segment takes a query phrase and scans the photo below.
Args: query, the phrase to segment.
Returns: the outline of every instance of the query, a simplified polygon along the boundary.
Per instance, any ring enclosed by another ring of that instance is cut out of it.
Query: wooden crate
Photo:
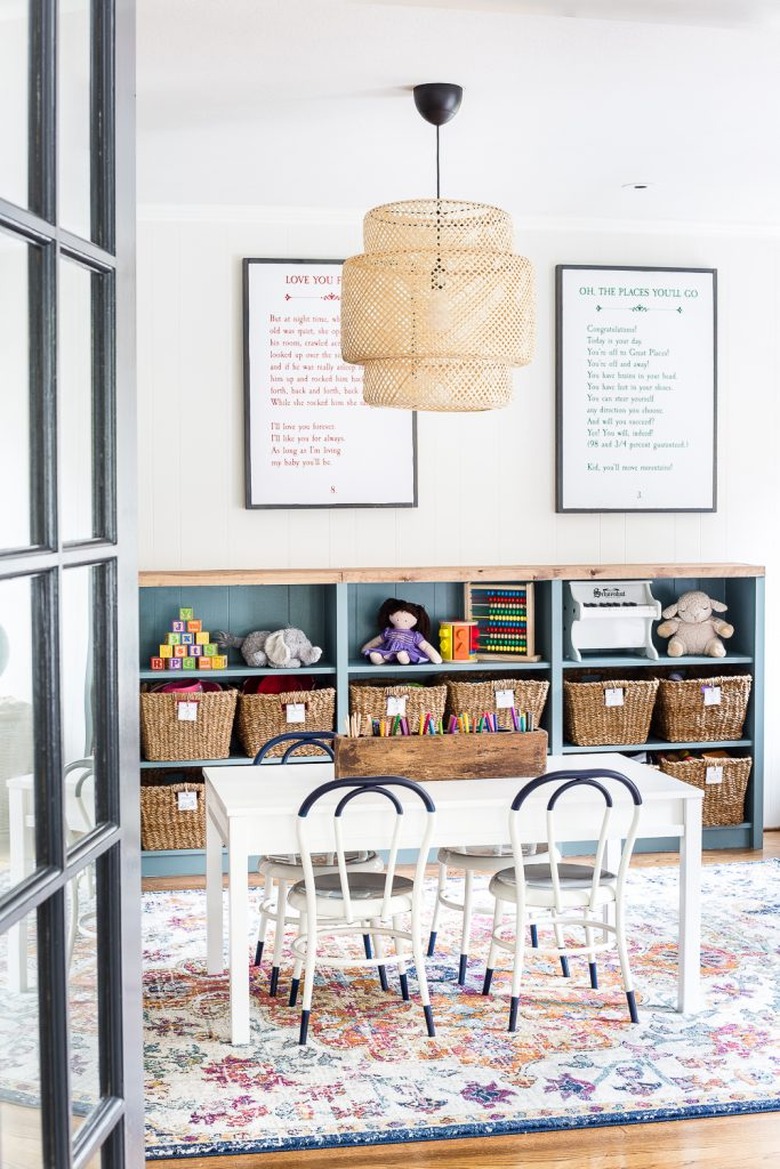
[[[335,736],[335,777],[381,775],[399,775],[416,780],[478,779],[502,777],[536,777],[546,770],[547,744],[547,731],[540,730],[526,733],[504,732],[495,733],[358,738]]]
[[[481,661],[499,660],[525,662],[539,661],[541,656],[535,653],[534,630],[534,587],[532,582],[467,582],[464,587],[464,614],[467,619],[477,621],[477,630],[474,648],[474,660]]]

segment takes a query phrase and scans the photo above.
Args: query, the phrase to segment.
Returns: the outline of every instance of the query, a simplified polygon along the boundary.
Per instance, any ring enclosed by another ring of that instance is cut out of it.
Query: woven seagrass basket
[[[179,761],[218,759],[229,757],[232,729],[238,694],[234,688],[202,693],[178,692],[142,692],[140,697],[141,707],[141,739],[144,758],[153,761]],[[179,719],[179,703],[197,703],[197,716],[193,721]]]
[[[569,742],[584,746],[636,744],[646,742],[649,734],[652,713],[658,685],[658,679],[640,680],[610,679],[605,681],[582,682],[564,682],[564,732]],[[610,690],[622,690],[622,705],[608,705],[609,698],[606,692]]]
[[[171,783],[163,777],[148,777],[142,774],[140,793],[141,821],[141,846],[144,851],[188,849],[201,849],[205,847],[205,784],[201,781]],[[180,800],[180,793],[188,794]],[[194,809],[188,806],[195,801]]]
[[[751,756],[727,758],[699,758],[676,761],[659,758],[659,765],[661,770],[704,791],[702,822],[704,827],[711,827],[740,824],[745,820],[744,810],[745,796],[752,765]],[[721,782],[711,781],[714,768],[721,768]],[[706,779],[709,768],[710,780]]]
[[[299,731],[333,731],[335,714],[335,688],[324,688],[310,691],[295,690],[276,694],[268,693],[241,694],[239,698],[236,725],[243,751],[252,758],[268,740],[281,733]],[[304,707],[304,721],[290,721],[287,706]],[[295,753],[296,757],[323,754],[317,747],[301,746]],[[280,744],[269,751],[268,758],[280,755],[285,751],[285,744]]]
[[[467,713],[472,717],[478,717],[487,712],[496,714],[499,726],[503,729],[514,730],[511,708],[506,707],[498,708],[496,694],[500,691],[510,691],[513,695],[513,706],[518,713],[532,712],[534,725],[538,729],[544,709],[549,688],[549,681],[520,678],[504,678],[467,682],[447,679],[447,698],[446,711],[447,717]]]
[[[655,729],[659,737],[672,742],[694,742],[735,740],[741,738],[751,686],[750,675],[676,680],[660,679],[654,719]],[[719,702],[707,704],[706,689],[713,687],[719,691]]]
[[[379,686],[367,683],[354,683],[349,686],[350,713],[362,715],[361,735],[371,735],[371,719],[386,719],[394,713],[388,707],[397,705],[388,701],[394,699],[402,699],[403,715],[407,720],[413,734],[427,713],[436,721],[444,717],[447,690],[445,685],[406,686],[402,684]]]

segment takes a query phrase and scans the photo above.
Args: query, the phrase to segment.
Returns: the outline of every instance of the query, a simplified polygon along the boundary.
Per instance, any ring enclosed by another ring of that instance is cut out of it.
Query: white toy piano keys
[[[582,661],[582,651],[636,651],[647,658],[658,659],[659,655],[652,641],[652,623],[661,619],[661,603],[652,596],[649,581],[602,581],[597,583],[572,581],[568,583],[564,600],[564,651],[569,660]]]

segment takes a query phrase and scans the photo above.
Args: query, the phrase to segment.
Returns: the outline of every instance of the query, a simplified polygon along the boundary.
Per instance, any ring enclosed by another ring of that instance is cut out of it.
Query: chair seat
[[[348,877],[350,899],[363,901],[383,898],[386,878],[383,872],[349,872]],[[315,889],[319,900],[342,900],[341,879],[336,869],[331,873],[315,873]],[[391,888],[393,897],[411,895],[414,888],[413,880],[396,874],[392,880]],[[290,892],[290,897],[303,895],[305,901],[305,882],[301,880],[294,885]]]
[[[573,907],[588,904],[591,896],[594,871],[591,866],[571,863],[559,863],[557,867],[563,902]],[[548,863],[524,866],[527,904],[539,908],[554,907],[555,901],[551,867]],[[516,900],[516,887],[515,868],[511,867],[498,871],[491,881],[490,891],[512,901]],[[601,869],[595,904],[602,905],[614,900],[614,889],[615,875],[607,870]]]
[[[269,855],[258,858],[258,873],[284,878],[289,882],[304,879],[300,856],[280,855]],[[370,865],[373,869],[382,869],[382,862],[375,851],[362,850],[345,853],[345,861],[348,866]],[[337,866],[333,862],[332,854],[313,854],[312,861],[316,869],[323,872],[338,872]]]

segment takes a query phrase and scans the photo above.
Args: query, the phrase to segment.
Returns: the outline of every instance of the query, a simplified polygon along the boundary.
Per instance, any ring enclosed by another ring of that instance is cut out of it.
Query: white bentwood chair
[[[425,968],[421,915],[425,869],[435,817],[435,806],[429,794],[414,781],[397,776],[339,778],[319,787],[301,804],[298,814],[298,839],[304,879],[292,886],[287,901],[300,914],[300,931],[292,946],[295,962],[289,1005],[296,1005],[302,971],[304,982],[299,1044],[307,1043],[316,968],[376,967],[381,974],[387,964],[398,966],[402,999],[409,1001],[407,966],[410,953],[416,970],[428,1036],[434,1036],[435,1031]],[[384,873],[357,872],[346,864],[347,849],[358,842],[367,816],[371,816],[372,836],[388,855]],[[400,849],[416,849],[417,861],[413,879],[396,872]],[[324,874],[316,870],[312,858],[324,848],[335,853],[337,873]],[[369,934],[374,940],[376,953],[360,955],[355,945],[344,948],[339,944]],[[394,952],[387,952],[384,939],[392,939]]]
[[[457,981],[459,985],[465,985],[470,945],[472,919],[475,912],[493,913],[492,908],[483,908],[474,902],[474,879],[478,876],[491,876],[505,868],[512,859],[512,846],[507,844],[494,846],[441,847],[437,854],[438,876],[436,897],[431,922],[427,953],[430,958],[434,955],[438,931],[439,914],[442,907],[459,912],[462,916],[459,962]],[[451,869],[463,873],[462,899],[458,899],[448,887]],[[524,855],[533,855],[537,864],[548,860],[547,853],[536,853],[536,845],[523,845]],[[532,947],[538,946],[538,934],[535,920],[529,923]],[[564,976],[569,977],[567,958],[562,955],[561,960]]]
[[[295,854],[262,856],[258,858],[257,872],[263,877],[263,886],[254,966],[261,966],[268,922],[273,921],[276,925],[269,989],[270,996],[277,996],[286,925],[297,924],[297,915],[287,914],[287,894],[289,887],[304,877],[299,857]],[[284,733],[273,737],[263,744],[252,762],[256,765],[274,765],[286,769],[293,755],[305,747],[316,750],[322,757],[322,762],[293,765],[300,766],[317,767],[316,779],[329,779],[333,777],[333,746],[334,732],[297,731]],[[375,851],[357,850],[348,855],[346,863],[357,871],[380,871],[383,863]],[[333,856],[324,855],[317,858],[316,867],[319,872],[335,872]],[[365,952],[370,953],[370,940],[367,936],[364,940]],[[281,749],[280,755],[275,757],[270,754],[276,747]]]
[[[517,793],[510,807],[509,823],[514,865],[497,872],[488,886],[496,901],[490,950],[482,993],[488,995],[499,949],[511,953],[513,968],[508,1031],[516,1031],[523,963],[525,930],[531,911],[546,910],[550,916],[537,922],[540,927],[552,926],[556,944],[540,947],[536,952],[570,957],[577,954],[587,955],[592,989],[599,987],[595,955],[616,945],[631,1021],[638,1022],[638,1017],[625,932],[624,886],[640,820],[642,797],[636,784],[621,773],[606,769],[558,770],[529,781]],[[527,800],[549,784],[553,787],[546,804],[548,860],[542,864],[522,854],[523,808]],[[556,817],[575,815],[584,840],[598,840],[593,865],[560,861],[556,846]],[[603,869],[607,842],[617,835],[624,841],[616,874]],[[514,928],[508,937],[502,921],[505,906],[515,905]],[[594,794],[587,807],[579,801],[574,812],[568,802],[586,787]],[[584,930],[584,940],[576,945],[571,938],[572,931]],[[614,906],[614,921],[606,917],[609,906]]]

